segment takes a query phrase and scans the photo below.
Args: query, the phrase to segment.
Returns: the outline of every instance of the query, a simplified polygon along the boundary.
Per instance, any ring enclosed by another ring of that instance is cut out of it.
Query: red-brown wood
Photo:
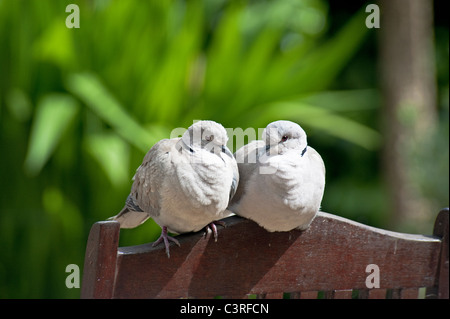
[[[387,289],[383,289],[379,288],[381,289],[372,289],[368,291],[368,299],[386,299]]]
[[[277,292],[275,293],[262,294],[261,297],[260,295],[261,299],[283,299],[283,292]]]
[[[318,295],[318,292],[316,291],[305,291],[300,293],[300,299],[317,299]]]
[[[436,220],[433,234],[438,237],[442,239],[442,243],[440,256],[439,269],[439,273],[437,285],[438,285],[438,298],[443,299],[449,299],[449,207],[441,211]]]
[[[417,299],[419,293],[418,288],[403,288],[400,293],[400,298],[403,299]]]
[[[435,236],[412,235],[392,232],[367,226],[341,217],[321,212],[306,231],[276,232],[271,234],[251,221],[235,216],[225,219],[227,227],[219,230],[219,237],[216,243],[209,235],[205,238],[201,232],[177,236],[182,246],[171,246],[171,258],[167,258],[163,246],[153,247],[149,244],[127,247],[117,247],[119,234],[116,225],[106,226],[112,222],[97,223],[92,227],[87,249],[82,298],[209,298],[220,296],[227,298],[246,298],[250,293],[268,298],[282,297],[284,292],[291,292],[291,298],[317,298],[317,291],[331,292],[331,298],[351,298],[352,289],[368,290],[366,298],[379,298],[386,295],[386,289],[431,287],[439,288],[439,297],[448,296],[448,290],[443,283],[446,266],[448,280],[448,210],[439,214],[436,224],[443,225],[441,233],[435,230]],[[366,268],[368,264],[377,264],[380,270],[380,289],[367,289],[365,282],[368,275]],[[94,267],[96,261],[108,259],[102,255],[114,254],[109,260],[115,265],[108,266],[104,265]],[[100,236],[102,243],[103,253],[95,253],[96,241]],[[99,236],[99,229],[112,231],[109,235]],[[447,251],[442,243],[442,237],[447,238]],[[445,224],[447,228],[447,237],[440,235],[445,233]],[[110,244],[105,243],[106,238],[110,240]],[[116,276],[110,276],[113,269]]]
[[[300,292],[292,292],[290,293],[289,294],[289,299],[298,299],[302,298],[300,296]]]
[[[117,253],[117,249],[119,238],[119,231],[120,227],[119,222],[111,221],[105,222],[98,222],[93,225],[90,232],[87,244],[81,291],[81,298],[112,298],[115,280]]]
[[[347,289],[345,290],[334,290],[332,296],[333,299],[351,299],[352,297],[352,289]]]

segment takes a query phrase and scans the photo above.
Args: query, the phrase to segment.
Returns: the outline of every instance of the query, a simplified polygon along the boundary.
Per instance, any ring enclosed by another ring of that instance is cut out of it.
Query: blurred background
[[[173,127],[187,127],[199,119],[212,119],[229,128],[263,128],[271,121],[285,119],[297,122],[307,131],[309,144],[321,153],[327,169],[327,183],[321,210],[374,226],[397,231],[430,234],[438,211],[449,204],[449,30],[444,1],[410,0],[359,1],[293,0],[262,1],[250,0],[233,1],[217,0],[128,1],[98,0],[0,0],[0,275],[0,298],[78,298],[81,290],[65,288],[66,266],[73,263],[83,267],[86,241],[91,225],[120,211],[130,189],[132,176],[148,149],[159,139],[168,138]],[[120,245],[134,245],[154,241],[160,233],[160,228],[150,220],[138,228],[121,232]],[[66,28],[66,5],[76,3],[80,10],[80,28]],[[369,3],[378,3],[380,10],[380,28],[368,28],[365,21],[375,22],[365,10]]]

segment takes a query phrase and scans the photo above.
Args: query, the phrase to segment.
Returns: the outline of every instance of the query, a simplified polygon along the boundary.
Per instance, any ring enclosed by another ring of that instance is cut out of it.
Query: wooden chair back
[[[152,247],[151,243],[119,248],[119,223],[112,221],[97,222],[92,226],[87,244],[81,294],[82,298],[316,298],[418,298],[419,292],[426,289],[425,298],[448,298],[449,208],[441,211],[437,217],[432,236],[405,234],[367,226],[357,222],[321,211],[306,231],[268,232],[252,221],[235,216],[224,219],[227,228],[219,228],[219,237],[216,243],[210,234],[192,233],[177,236],[182,247],[171,246],[171,258],[167,257],[162,246]]]

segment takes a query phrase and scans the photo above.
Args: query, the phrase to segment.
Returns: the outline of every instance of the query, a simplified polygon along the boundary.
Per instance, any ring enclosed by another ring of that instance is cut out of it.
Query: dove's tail
[[[118,214],[107,219],[110,220],[114,220],[119,222],[120,224],[120,228],[134,228],[142,224],[143,223],[150,217],[148,213],[142,212],[131,211],[126,205]]]

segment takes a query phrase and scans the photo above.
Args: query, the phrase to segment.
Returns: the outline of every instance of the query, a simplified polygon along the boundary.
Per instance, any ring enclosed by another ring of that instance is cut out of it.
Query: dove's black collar
[[[301,153],[302,158],[305,153],[306,153],[307,149],[308,146],[305,146],[305,147]]]
[[[183,141],[183,139],[181,138],[178,143],[179,144],[178,148],[179,146],[179,151],[181,151],[182,149],[186,149],[185,150],[190,152],[191,153],[195,153],[195,151]]]
[[[229,150],[227,146],[223,145],[222,146],[222,152],[226,154],[228,156],[233,159],[234,157],[230,150]]]
[[[307,144],[303,150],[302,149],[301,156],[304,157],[302,156],[306,153],[308,145],[307,147]],[[268,152],[270,148],[270,145],[266,145],[265,150],[266,148],[266,152]]]

